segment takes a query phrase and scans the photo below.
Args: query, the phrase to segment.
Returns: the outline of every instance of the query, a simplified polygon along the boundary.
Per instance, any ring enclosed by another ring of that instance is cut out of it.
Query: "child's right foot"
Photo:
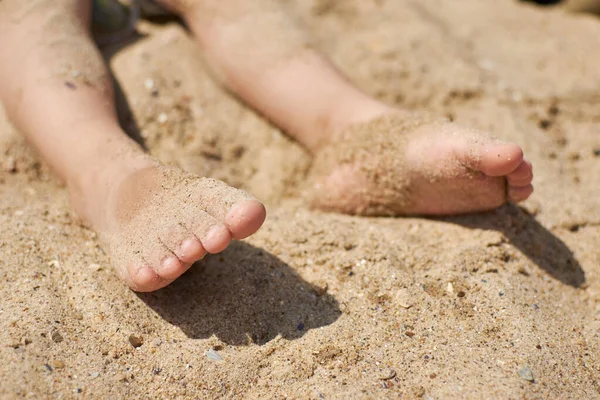
[[[515,144],[499,142],[486,134],[453,124],[436,122],[399,110],[381,115],[376,114],[366,122],[345,124],[337,134],[333,134],[328,143],[314,150],[315,160],[311,176],[315,183],[312,195],[312,205],[323,210],[365,215],[413,215],[417,214],[440,215],[476,212],[493,209],[509,201],[517,202],[525,200],[532,192],[532,166],[523,156],[521,148]]]
[[[109,251],[112,262],[120,276],[135,291],[152,291],[164,287],[181,275],[196,261],[203,258],[205,254],[222,252],[232,239],[242,239],[254,233],[263,224],[266,214],[264,206],[248,194],[217,180],[197,177],[186,173],[177,168],[149,165],[120,175],[105,186],[93,184],[95,193],[89,191],[83,195],[74,196],[73,201],[80,214],[98,230]]]

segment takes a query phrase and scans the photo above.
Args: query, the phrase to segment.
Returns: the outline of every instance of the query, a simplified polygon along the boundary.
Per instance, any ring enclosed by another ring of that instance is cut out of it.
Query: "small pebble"
[[[17,171],[15,158],[11,157],[7,157],[5,160],[5,170],[8,172],[13,173]]]
[[[304,330],[305,324],[304,326],[304,322],[303,324],[302,322],[298,324],[296,328],[297,328],[298,331],[300,331]]]
[[[145,88],[149,90],[155,89],[154,88],[155,85],[153,80],[151,79],[146,79],[144,83]]]
[[[326,293],[328,289],[328,285],[327,282],[321,282],[315,286],[314,289],[315,293],[317,296],[321,296],[325,294]]]
[[[157,119],[160,124],[162,124],[166,123],[168,119],[167,114],[163,112],[159,114]]]
[[[600,157],[600,146],[599,148],[595,148],[593,151],[593,154],[598,157]]]
[[[378,378],[381,380],[386,380],[393,379],[396,375],[396,371],[392,369],[388,369],[381,372]]]
[[[61,369],[65,367],[65,363],[60,360],[54,360],[52,363],[52,367],[55,369]]]
[[[92,371],[91,375],[93,378],[97,378],[99,376],[99,372],[95,372],[97,371],[93,372]]]
[[[458,291],[457,293],[457,297],[461,298],[464,297],[465,297],[466,293],[463,291]]]
[[[143,344],[143,339],[144,338],[133,335],[130,335],[128,339],[130,343],[134,348],[138,348],[142,346]]]
[[[547,119],[543,119],[541,120],[540,120],[538,125],[539,125],[540,128],[545,130],[549,128],[552,124],[552,121],[551,121]]]
[[[222,361],[223,359],[217,352],[212,349],[209,350],[205,352],[205,354],[209,359],[216,361]]]
[[[98,272],[101,268],[101,265],[100,264],[92,263],[94,264],[90,264],[89,267],[92,271]]]
[[[385,389],[388,389],[394,386],[393,382],[388,380],[386,381],[384,381],[380,382],[381,387]]]
[[[52,340],[56,343],[59,343],[63,341],[64,339],[61,334],[57,331],[53,331],[51,335]]]
[[[535,380],[533,373],[529,366],[526,366],[524,367],[518,371],[518,374],[521,378],[530,382],[534,382]]]
[[[446,289],[449,294],[453,294],[454,292],[454,288],[452,283],[450,281],[447,285],[447,289]]]
[[[407,289],[403,288],[404,289],[399,289],[396,293],[396,295],[395,299],[398,305],[403,308],[405,309],[409,309],[413,305],[411,300],[411,296]]]

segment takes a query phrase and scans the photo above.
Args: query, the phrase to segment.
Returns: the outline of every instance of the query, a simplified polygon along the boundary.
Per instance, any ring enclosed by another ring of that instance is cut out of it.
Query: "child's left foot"
[[[514,144],[500,142],[485,134],[449,123],[434,122],[418,118],[411,114],[398,112],[373,119],[369,122],[351,125],[323,146],[316,150],[312,176],[315,185],[311,197],[312,205],[323,210],[366,215],[401,215],[422,214],[437,215],[475,212],[493,209],[509,201],[516,202],[525,200],[532,192],[532,165],[524,159],[522,149]]]

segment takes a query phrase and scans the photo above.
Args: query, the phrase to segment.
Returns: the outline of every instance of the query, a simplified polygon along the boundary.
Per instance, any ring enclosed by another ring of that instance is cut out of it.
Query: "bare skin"
[[[392,215],[460,213],[492,209],[508,201],[522,201],[531,194],[532,169],[517,145],[499,143],[487,135],[453,125],[421,120],[413,114],[384,105],[351,85],[329,62],[310,45],[310,38],[290,17],[277,1],[213,0],[164,0],[160,3],[183,16],[216,74],[230,89],[285,130],[314,154],[312,205],[321,209],[357,214]],[[166,286],[207,253],[221,252],[232,239],[240,239],[255,233],[266,217],[263,205],[248,194],[216,181],[190,176],[177,169],[161,167],[124,134],[116,120],[112,91],[105,66],[89,35],[90,2],[77,0],[2,0],[0,6],[0,97],[11,119],[67,185],[75,210],[104,237],[118,273],[133,290],[150,291]]]
[[[138,145],[127,137],[118,125],[110,83],[105,65],[89,35],[90,2],[77,0],[3,0],[0,7],[0,97],[12,121],[40,152],[44,159],[67,185],[75,211],[100,233],[107,245],[114,265],[118,273],[131,288],[138,291],[155,291],[171,282],[207,253],[216,253],[224,250],[232,239],[242,239],[254,233],[265,220],[265,210],[262,204],[247,194],[220,182],[187,175],[181,170],[164,167],[146,155]]]
[[[205,55],[225,85],[272,120],[314,154],[315,160],[311,176],[312,184],[311,202],[314,207],[329,211],[374,215],[440,215],[483,211],[493,209],[509,201],[518,202],[525,200],[532,192],[532,164],[524,159],[522,149],[516,144],[500,142],[488,134],[452,124],[423,119],[410,112],[389,107],[357,89],[318,52],[311,46],[310,37],[283,8],[282,3],[275,0],[246,1],[242,0],[160,0],[162,4],[181,14],[196,37]],[[397,123],[384,132],[378,132],[378,120],[391,115]],[[387,142],[387,146],[378,151],[376,140]],[[387,183],[382,180],[381,175],[389,178]],[[349,147],[355,155],[349,158]]]

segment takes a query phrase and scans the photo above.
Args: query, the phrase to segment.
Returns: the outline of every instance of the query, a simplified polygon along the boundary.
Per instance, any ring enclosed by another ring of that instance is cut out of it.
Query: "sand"
[[[292,4],[315,34],[317,43],[359,87],[393,104],[434,113],[520,143],[534,164],[536,193],[520,207],[510,205],[485,214],[445,218],[363,218],[310,211],[303,200],[302,183],[312,161],[304,150],[213,82],[185,31],[174,23],[158,26],[142,23],[138,40],[112,52],[110,63],[128,102],[121,105],[124,124],[164,163],[180,165],[190,172],[218,178],[253,193],[270,207],[266,224],[255,236],[199,263],[171,286],[151,294],[134,294],[116,277],[97,237],[70,213],[66,191],[8,123],[0,116],[0,252],[0,398],[298,398],[302,399],[447,398],[550,399],[600,398],[600,100],[600,19],[509,1],[454,0],[296,1]]]

